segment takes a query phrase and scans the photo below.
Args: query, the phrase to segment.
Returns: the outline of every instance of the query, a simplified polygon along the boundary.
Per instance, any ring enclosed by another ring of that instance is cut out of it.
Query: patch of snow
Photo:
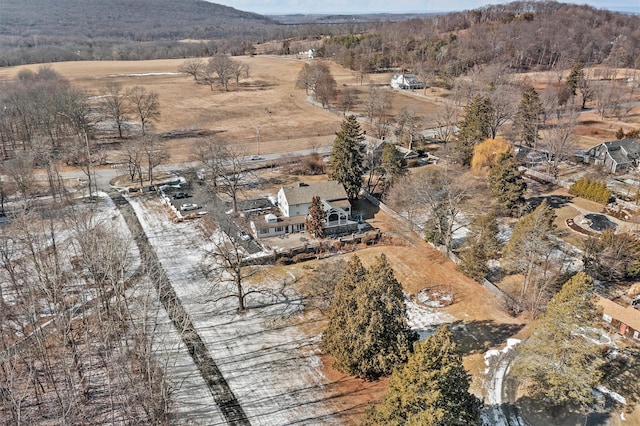
[[[487,366],[485,373],[487,377],[483,384],[486,391],[488,403],[483,411],[483,419],[485,424],[489,424],[493,426],[507,426],[513,424],[520,424],[519,419],[515,419],[507,418],[507,414],[502,410],[501,405],[504,403],[502,394],[504,379],[510,367],[510,361],[509,354],[515,346],[522,342],[518,339],[508,338],[506,347],[501,350],[488,350],[484,355],[484,359]]]
[[[317,424],[319,418],[325,423],[337,423],[338,419],[333,417],[337,409],[331,406],[331,401],[323,397],[323,390],[329,382],[320,369],[319,345],[320,335],[306,335],[296,325],[292,317],[303,310],[303,301],[287,283],[266,278],[259,285],[262,292],[253,294],[247,298],[248,310],[243,315],[237,312],[237,298],[223,298],[229,295],[234,283],[205,276],[203,265],[207,260],[203,255],[207,243],[194,222],[171,223],[161,209],[155,208],[158,201],[150,201],[138,197],[130,199],[171,283],[208,350],[252,424]],[[216,405],[211,396],[208,404]]]
[[[157,76],[162,76],[169,75],[167,76],[181,75],[181,73],[177,72],[151,72],[147,73],[133,73],[117,74],[113,74],[106,76],[110,78],[117,77],[136,77]]]
[[[412,300],[405,299],[405,303],[407,310],[408,325],[418,333],[421,341],[433,334],[439,325],[455,322],[455,318],[450,314],[421,305]]]
[[[626,405],[626,398],[619,394],[608,389],[607,387],[603,386],[599,386],[595,389],[603,394],[608,396],[615,401],[621,404]]]

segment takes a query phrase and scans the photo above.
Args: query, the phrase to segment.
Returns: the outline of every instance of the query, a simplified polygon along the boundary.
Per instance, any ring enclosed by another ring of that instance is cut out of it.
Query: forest
[[[411,20],[407,15],[383,15],[376,19],[348,22],[315,20],[308,24],[298,22],[283,24],[273,19],[198,0],[182,1],[179,9],[171,1],[122,2],[107,9],[97,0],[78,2],[57,0],[56,8],[43,0],[25,3],[14,0],[1,0],[0,7],[3,11],[0,38],[0,66],[75,60],[132,60],[210,56],[217,53],[237,55],[254,53],[257,45],[272,40],[283,41],[282,48],[268,53],[287,53],[285,46],[295,40],[308,39],[325,40],[320,53],[354,70],[361,69],[371,72],[392,67],[409,69],[423,75],[437,73],[451,79],[478,65],[501,63],[512,70],[546,70],[579,62],[586,65],[601,64],[622,67],[638,67],[640,59],[640,31],[637,16],[596,9],[589,6],[547,2],[522,1],[453,13],[417,16]],[[195,41],[190,43],[179,42],[184,39]]]

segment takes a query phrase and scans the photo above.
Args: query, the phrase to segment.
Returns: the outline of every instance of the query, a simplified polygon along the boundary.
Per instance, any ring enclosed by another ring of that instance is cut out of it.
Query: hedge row
[[[583,177],[570,186],[569,191],[570,194],[594,201],[603,204],[607,204],[611,198],[611,191],[606,186],[606,182],[602,181],[592,180],[587,177]]]

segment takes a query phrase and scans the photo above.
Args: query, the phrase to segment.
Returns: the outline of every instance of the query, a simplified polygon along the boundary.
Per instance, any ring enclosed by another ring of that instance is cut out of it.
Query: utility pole
[[[259,148],[260,132],[259,127],[257,127],[256,132],[256,155],[258,156],[260,155]]]

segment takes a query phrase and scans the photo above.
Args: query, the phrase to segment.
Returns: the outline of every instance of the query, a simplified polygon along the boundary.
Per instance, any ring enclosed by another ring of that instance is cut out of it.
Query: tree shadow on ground
[[[609,362],[603,368],[604,375],[603,384],[609,389],[622,395],[626,398],[628,406],[640,402],[640,350],[628,348],[609,356]]]
[[[543,200],[546,200],[549,206],[554,209],[558,209],[569,204],[573,197],[560,195],[551,195],[547,196],[532,197],[527,200],[527,202],[530,206],[531,210],[535,209],[541,204]]]
[[[362,220],[368,220],[373,219],[375,215],[379,212],[380,208],[369,201],[360,197],[359,199],[352,201],[352,211],[354,212],[354,216],[357,213],[362,215]]]
[[[492,320],[476,320],[468,322],[458,321],[451,324],[450,328],[454,334],[455,340],[462,353],[466,355],[479,352],[485,352],[490,349],[505,343],[507,339],[513,336],[523,328],[525,324],[505,324],[497,323]]]
[[[580,426],[584,425],[591,426],[604,426],[610,424],[611,414],[606,408],[587,413],[581,410],[577,407],[562,406],[551,409],[543,405],[536,400],[529,397],[518,398],[517,405],[520,414],[529,426]]]

